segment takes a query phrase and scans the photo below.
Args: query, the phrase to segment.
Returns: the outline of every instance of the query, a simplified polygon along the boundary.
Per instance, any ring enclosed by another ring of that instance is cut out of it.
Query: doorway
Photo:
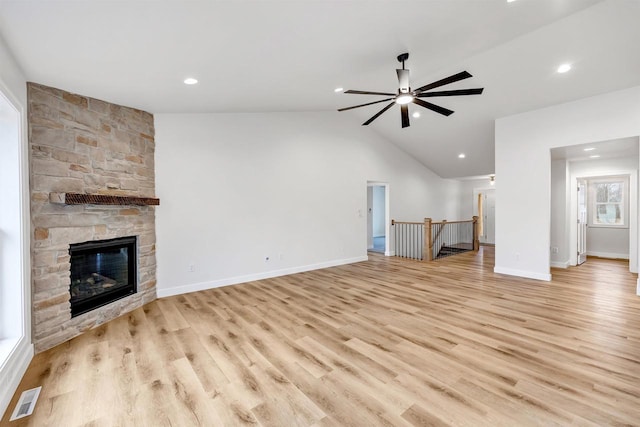
[[[628,259],[629,271],[635,274],[638,270],[638,162],[640,146],[638,137],[628,137],[614,140],[594,142],[551,149],[551,170],[550,261],[552,267],[565,268],[582,264],[591,256],[605,258]]]
[[[373,252],[381,253],[386,255],[390,255],[389,250],[390,245],[388,239],[389,233],[389,229],[388,187],[387,183],[368,182],[367,187],[367,250]]]
[[[495,244],[495,188],[488,188],[486,189],[474,189],[473,194],[473,208],[474,216],[478,216],[479,226],[479,240],[481,244]]]
[[[587,188],[587,181],[584,179],[577,179],[577,206],[578,210],[577,215],[577,264],[580,265],[586,262],[587,256]]]

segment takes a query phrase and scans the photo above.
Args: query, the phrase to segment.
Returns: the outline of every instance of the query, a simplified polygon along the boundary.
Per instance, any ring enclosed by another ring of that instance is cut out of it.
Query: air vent
[[[38,387],[33,389],[27,390],[22,393],[15,409],[10,420],[11,421],[22,418],[28,416],[32,414],[36,404],[39,395],[42,387]]]

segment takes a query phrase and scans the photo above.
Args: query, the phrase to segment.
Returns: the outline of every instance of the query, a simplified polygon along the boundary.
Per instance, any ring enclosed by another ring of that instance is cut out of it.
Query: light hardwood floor
[[[366,262],[161,299],[35,357],[0,425],[5,426],[230,426],[241,425],[290,426],[413,426],[640,425],[640,297],[635,296],[635,277],[623,261],[591,260],[581,267],[553,271],[553,282],[541,282],[493,274],[493,248],[483,247],[480,253],[467,253],[428,264],[374,255]],[[21,390],[43,385],[34,415],[10,424],[7,420]]]

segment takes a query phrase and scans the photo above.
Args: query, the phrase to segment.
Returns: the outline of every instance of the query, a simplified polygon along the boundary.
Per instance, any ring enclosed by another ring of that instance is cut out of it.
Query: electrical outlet
[[[559,252],[559,248],[557,247],[552,247],[551,250],[552,248],[552,253],[554,254],[558,254]]]
[[[520,254],[521,253],[517,252],[515,254],[516,261],[519,261],[520,259]]]
[[[283,253],[279,253],[279,259],[281,262],[284,258],[284,254]]]
[[[188,271],[191,272],[195,272],[195,265],[196,264],[193,263],[189,264],[189,266]]]

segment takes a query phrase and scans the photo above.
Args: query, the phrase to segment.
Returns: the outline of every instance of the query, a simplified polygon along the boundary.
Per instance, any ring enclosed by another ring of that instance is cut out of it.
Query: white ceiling
[[[638,137],[631,137],[598,142],[582,144],[565,147],[556,148],[551,150],[551,159],[554,160],[562,159],[570,161],[584,161],[595,160],[590,156],[599,156],[598,159],[609,159],[632,158],[637,159],[639,154],[639,142]]]
[[[408,63],[413,88],[467,69],[475,77],[441,88],[485,87],[484,95],[430,99],[457,112],[448,118],[415,106],[423,115],[401,130],[398,107],[394,107],[369,126],[441,176],[454,177],[489,174],[494,170],[494,122],[496,118],[640,84],[640,0],[519,0],[509,3],[505,0],[332,1],[328,0],[256,1],[122,1],[0,0],[0,34],[12,51],[29,80],[156,113],[314,111],[333,110],[379,99],[374,97],[333,93],[335,87],[388,92],[397,91],[396,56],[406,51],[411,54]],[[381,109],[382,104],[341,113],[351,117],[356,127]],[[563,76],[554,72],[561,62],[572,62],[573,70]],[[185,86],[181,81],[189,75],[200,79],[199,85]],[[460,152],[466,153],[466,159],[457,159]]]

